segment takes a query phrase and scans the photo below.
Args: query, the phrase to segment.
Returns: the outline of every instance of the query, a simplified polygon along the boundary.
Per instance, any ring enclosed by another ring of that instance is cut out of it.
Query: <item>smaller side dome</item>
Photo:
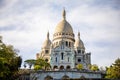
[[[48,48],[49,49],[51,44],[51,40],[49,38],[49,31],[47,34],[47,38],[44,42],[42,46],[42,48]]]
[[[75,45],[74,43],[75,48],[78,48],[85,49],[83,41],[80,39],[80,32],[78,32],[78,38],[79,39],[75,40]]]

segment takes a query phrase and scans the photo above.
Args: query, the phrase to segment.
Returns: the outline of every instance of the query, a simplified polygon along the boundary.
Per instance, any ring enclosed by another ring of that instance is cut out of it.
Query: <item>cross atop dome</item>
[[[66,12],[64,7],[63,12],[63,14],[62,14],[64,21],[66,18]]]

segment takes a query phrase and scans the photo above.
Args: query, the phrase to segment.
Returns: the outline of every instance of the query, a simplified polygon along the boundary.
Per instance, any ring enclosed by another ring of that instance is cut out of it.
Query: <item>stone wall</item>
[[[51,78],[52,80],[55,79],[61,79],[65,77],[74,79],[75,78],[86,78],[97,79],[95,78],[99,79],[103,78],[102,77],[100,72],[91,72],[77,71],[38,71],[34,73],[31,73],[30,76],[30,80],[45,80],[47,78]]]

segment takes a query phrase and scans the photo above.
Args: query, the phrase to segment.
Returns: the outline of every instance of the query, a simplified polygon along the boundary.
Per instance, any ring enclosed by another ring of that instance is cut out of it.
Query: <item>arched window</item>
[[[68,42],[66,40],[66,46],[68,46]]]
[[[45,54],[48,54],[49,52],[49,50],[45,50]]]
[[[67,64],[66,69],[69,69],[72,68],[68,65]]]
[[[68,58],[68,63],[69,61],[69,56]]]
[[[64,53],[61,53],[61,59],[63,60]]]
[[[59,69],[62,70],[64,69],[64,66],[62,64]]]
[[[78,54],[81,53],[81,50],[78,50]]]
[[[57,61],[57,56],[56,58],[56,63]]]
[[[58,69],[58,66],[55,65],[53,68],[54,69]]]

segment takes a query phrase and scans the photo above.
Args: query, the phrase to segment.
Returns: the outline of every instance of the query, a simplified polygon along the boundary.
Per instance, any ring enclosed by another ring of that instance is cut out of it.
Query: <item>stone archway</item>
[[[49,61],[46,57],[45,61],[48,62]]]
[[[62,80],[70,80],[69,76],[65,75],[62,77]]]
[[[79,78],[82,80],[85,80],[85,77],[83,75]]]
[[[64,69],[64,66],[62,64],[59,69],[62,70]]]
[[[71,68],[68,64],[66,67],[67,70],[71,69]]]
[[[52,77],[48,75],[43,79],[46,80],[53,80],[53,77]]]
[[[55,65],[53,68],[54,69],[58,69],[58,66]]]

